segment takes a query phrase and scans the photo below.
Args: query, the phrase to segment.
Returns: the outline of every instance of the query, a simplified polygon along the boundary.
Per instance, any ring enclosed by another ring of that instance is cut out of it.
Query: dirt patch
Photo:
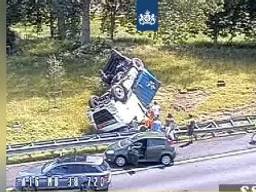
[[[171,106],[175,111],[179,111],[190,112],[194,110],[196,106],[205,101],[209,95],[209,94],[204,91],[200,90],[196,90],[194,91],[182,92],[178,92],[174,95],[174,99],[172,103],[171,102]]]
[[[228,119],[233,117],[249,115],[256,113],[256,101],[252,101],[250,104],[242,105],[238,107],[232,108],[223,108],[216,112],[206,112],[208,111],[202,112],[196,111],[198,106],[206,101],[211,96],[211,92],[208,92],[200,89],[196,90],[184,91],[179,91],[173,87],[165,87],[161,88],[155,98],[160,104],[165,112],[171,110],[174,114],[178,114],[177,121],[182,121],[186,118],[188,113],[196,114],[196,121],[204,121],[220,119]]]

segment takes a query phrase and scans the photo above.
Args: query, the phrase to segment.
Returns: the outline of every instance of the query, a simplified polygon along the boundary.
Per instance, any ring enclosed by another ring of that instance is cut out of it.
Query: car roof
[[[166,138],[164,134],[163,133],[155,132],[141,132],[143,133],[139,133],[137,134],[132,136],[132,138],[139,138],[137,139],[146,138],[159,138],[164,139]]]
[[[101,165],[103,163],[104,159],[102,156],[91,155],[88,155],[84,156],[77,156],[65,157],[56,159],[56,163],[58,164],[69,163],[79,163],[91,165]]]

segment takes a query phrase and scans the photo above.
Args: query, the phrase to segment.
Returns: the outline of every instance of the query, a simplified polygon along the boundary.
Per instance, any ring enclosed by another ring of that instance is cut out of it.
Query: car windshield
[[[121,147],[126,146],[132,144],[132,140],[129,138],[122,140],[119,142],[119,144]]]
[[[50,161],[46,163],[41,167],[41,173],[46,173],[49,169],[49,168],[57,162],[54,161]]]

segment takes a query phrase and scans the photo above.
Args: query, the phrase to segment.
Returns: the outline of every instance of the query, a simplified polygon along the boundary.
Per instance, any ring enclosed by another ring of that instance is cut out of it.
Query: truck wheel
[[[114,77],[111,82],[111,85],[115,85],[114,84],[119,82],[124,76],[125,73],[121,71],[117,73]]]
[[[122,156],[118,156],[117,158],[116,156],[115,163],[118,167],[122,167],[126,165],[127,161],[126,163],[126,158]]]
[[[141,59],[137,58],[133,58],[132,60],[133,64],[137,69],[139,71],[143,70],[144,69],[144,65]]]
[[[166,154],[162,156],[160,160],[161,164],[164,164],[162,165],[166,166],[170,165],[173,161],[170,155]]]
[[[90,101],[89,99],[89,104],[90,108],[95,108],[95,107],[99,105],[97,104],[99,104],[97,100],[98,100],[99,97],[97,96],[91,96]]]
[[[115,85],[113,86],[111,91],[116,100],[118,100],[122,102],[125,102],[127,99],[127,92],[125,88],[123,86],[119,85]]]

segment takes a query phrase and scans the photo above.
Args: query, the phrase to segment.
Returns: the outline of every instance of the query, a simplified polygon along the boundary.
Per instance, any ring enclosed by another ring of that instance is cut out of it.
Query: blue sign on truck
[[[134,88],[133,86],[134,92],[144,106],[147,107],[152,101],[158,90],[160,86],[160,82],[156,79],[156,77],[147,70],[143,70],[138,77],[138,79],[135,83]]]

